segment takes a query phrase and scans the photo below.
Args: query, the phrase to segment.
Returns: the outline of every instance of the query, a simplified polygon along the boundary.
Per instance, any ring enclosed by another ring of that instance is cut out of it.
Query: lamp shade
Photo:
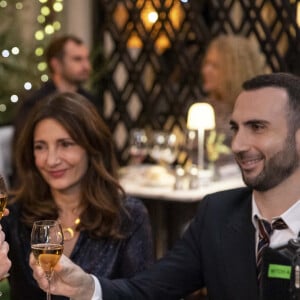
[[[200,103],[195,103],[189,108],[187,120],[187,128],[190,129],[196,130],[197,129],[211,129],[215,128],[215,116],[213,107],[208,103],[202,102]]]

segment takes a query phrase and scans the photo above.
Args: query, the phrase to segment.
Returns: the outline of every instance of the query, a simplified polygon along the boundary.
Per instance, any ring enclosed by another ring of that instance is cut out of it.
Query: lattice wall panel
[[[96,86],[103,91],[103,114],[114,135],[118,151],[120,162],[125,163],[128,159],[128,133],[132,127],[145,127],[149,129],[166,129],[179,133],[184,130],[187,110],[190,105],[202,97],[199,73],[200,65],[205,47],[211,38],[221,33],[234,33],[244,35],[256,40],[265,54],[270,68],[275,71],[288,71],[299,72],[299,28],[296,22],[297,1],[278,0],[268,1],[259,0],[255,1],[247,0],[213,0],[208,1],[194,0],[186,1],[172,0],[97,0],[95,4],[95,45],[103,43],[106,76],[100,79]],[[147,19],[151,15],[152,22]],[[95,69],[97,73],[97,63]]]

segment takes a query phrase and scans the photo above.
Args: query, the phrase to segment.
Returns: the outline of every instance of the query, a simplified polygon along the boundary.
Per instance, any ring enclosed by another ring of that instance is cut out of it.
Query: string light
[[[7,106],[4,104],[0,104],[0,112],[5,112],[7,110]]]
[[[49,78],[47,74],[42,74],[41,76],[41,80],[42,82],[46,82],[50,79]]]
[[[63,4],[59,2],[55,2],[53,5],[53,10],[58,13],[59,11],[60,13],[63,9]]]
[[[14,94],[15,95],[12,95],[10,99],[12,103],[17,103],[19,99],[19,97],[18,96]]]
[[[26,90],[30,90],[32,88],[32,84],[29,82],[25,82],[24,85],[24,89]]]
[[[0,0],[0,7],[2,8],[6,8],[8,4],[7,1],[2,0],[1,2]]]
[[[16,9],[19,10],[23,9],[23,4],[24,3],[18,2],[16,4]]]
[[[10,54],[8,50],[7,49],[3,49],[5,50],[2,50],[2,56],[5,58],[9,57]]]
[[[49,3],[48,0],[38,0],[42,5],[41,10],[40,8],[40,13],[37,17],[38,23],[42,25],[43,28],[39,30],[35,33],[35,40],[45,43],[46,37],[50,36],[54,34],[61,29],[61,23],[57,19],[53,19],[53,16],[57,17],[57,14],[62,12],[64,7],[63,4],[63,0],[57,0],[52,3]],[[37,67],[39,72],[43,73],[47,70],[47,66],[46,62],[42,60],[38,62]],[[44,59],[42,57],[44,53],[44,46],[39,44],[35,51],[36,57]],[[42,73],[40,76],[41,81],[44,82],[48,81],[48,75]]]
[[[11,53],[14,55],[18,55],[20,52],[20,51],[18,47],[14,47],[11,49]]]
[[[36,17],[36,21],[39,28],[34,33],[34,38],[37,45],[34,50],[34,54],[36,58],[36,68],[40,74],[38,75],[41,82],[46,82],[50,79],[47,73],[46,75],[47,65],[43,57],[45,51],[43,46],[48,43],[48,39],[52,35],[61,30],[61,22],[57,19],[59,14],[64,10],[63,0],[54,0],[50,1],[46,0],[39,0],[40,9]],[[17,46],[9,46],[5,49],[0,49],[0,57],[7,60],[9,64],[12,63],[19,63],[19,60],[23,58],[12,58],[12,56],[19,56],[21,52],[20,48]],[[0,9],[14,8],[18,13],[18,15],[25,10],[24,2],[20,0],[12,2],[5,0],[0,0]],[[9,102],[13,104],[17,103],[19,101],[19,97],[16,93],[12,93],[7,99],[6,95],[0,103],[0,113],[9,113],[10,109],[9,106]],[[33,86],[32,82],[24,80],[23,86],[24,90],[31,90]],[[12,59],[19,59],[15,62],[10,60]],[[13,89],[15,90],[19,87],[15,87]],[[3,122],[0,118],[0,123]],[[3,103],[5,100],[7,104]],[[20,63],[22,66],[22,61]]]

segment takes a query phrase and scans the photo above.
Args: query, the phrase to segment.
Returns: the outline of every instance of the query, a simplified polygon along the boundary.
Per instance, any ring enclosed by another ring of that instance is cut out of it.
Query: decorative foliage
[[[45,62],[41,61],[44,50],[44,46],[51,35],[60,29],[60,23],[56,21],[57,13],[63,9],[62,0],[45,0],[33,1],[25,0],[21,1],[13,0],[0,0],[0,17],[1,21],[0,28],[0,78],[1,82],[0,95],[0,126],[11,123],[18,103],[26,91],[39,86],[41,82],[47,80],[48,76],[44,74],[46,70]],[[25,22],[26,17],[30,16],[31,20],[33,11],[39,12],[34,18],[37,22]],[[32,37],[27,37],[28,33],[32,32]],[[34,33],[34,25],[37,29]]]
[[[224,143],[226,137],[225,134],[221,133],[217,133],[215,130],[211,130],[207,138],[206,143],[207,157],[210,162],[214,162],[218,160],[221,154],[230,154],[231,152],[230,148],[226,145]]]

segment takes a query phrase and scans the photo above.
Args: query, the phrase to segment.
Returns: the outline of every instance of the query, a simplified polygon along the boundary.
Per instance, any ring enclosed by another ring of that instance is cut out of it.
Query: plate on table
[[[139,185],[155,187],[164,187],[173,186],[175,182],[175,176],[166,168],[162,166],[156,165],[136,165],[138,166],[132,165],[134,166],[129,166],[121,168],[119,172],[122,180],[129,180],[135,182],[135,184]]]

